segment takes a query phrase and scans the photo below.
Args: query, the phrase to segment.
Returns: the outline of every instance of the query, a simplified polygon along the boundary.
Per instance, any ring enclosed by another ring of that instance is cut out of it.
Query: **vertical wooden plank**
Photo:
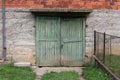
[[[82,34],[82,38],[83,44],[82,43],[83,48],[82,46],[83,54],[83,63],[85,60],[85,55],[86,47],[85,43],[86,43],[85,37],[86,33],[86,25],[85,27],[86,23],[86,18],[82,18],[82,25],[83,23],[82,27],[83,25],[82,30],[83,30]]]
[[[60,65],[59,60],[60,62],[60,38],[59,34],[60,28],[59,18],[55,17],[37,17],[37,21],[36,26],[37,27],[36,30],[37,30],[36,33],[36,39],[37,55],[37,64],[40,66],[58,66]]]
[[[62,43],[64,43],[64,47],[63,45],[61,56],[62,56],[62,64],[65,66],[81,66],[83,62],[83,53],[84,55],[83,47],[84,43],[83,45],[83,18],[75,18],[71,19],[63,19],[61,23],[61,31]]]

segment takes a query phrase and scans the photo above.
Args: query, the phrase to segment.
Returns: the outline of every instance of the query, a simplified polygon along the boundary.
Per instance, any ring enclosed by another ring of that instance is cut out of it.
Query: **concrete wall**
[[[94,38],[93,37],[94,33],[93,35],[94,30],[98,31],[99,32],[103,32],[101,33],[106,32],[108,34],[118,36],[120,36],[120,10],[111,10],[106,9],[102,10],[94,10],[87,18],[86,24],[89,26],[86,28],[86,53],[93,53],[93,47],[94,49],[93,44],[94,46],[93,41]],[[120,51],[120,41],[116,42],[113,42],[115,46],[116,45],[118,46],[114,47],[113,51],[117,51],[116,50],[118,51],[115,53],[119,53]]]
[[[21,10],[15,9],[7,9],[6,12],[6,38],[7,42],[6,40],[7,44],[7,58],[10,59],[11,57],[16,61],[30,61],[31,63],[35,63],[35,19],[33,15],[29,12],[28,13],[28,9],[19,9]],[[0,34],[1,32],[1,26],[2,28],[1,24],[0,25]],[[1,23],[1,14],[0,16],[0,23]],[[1,35],[0,37],[1,39]]]
[[[29,12],[29,9],[7,9],[6,12],[6,27],[7,49],[7,59],[13,58],[15,62],[22,61],[28,61],[32,63],[33,64],[35,64],[35,59],[36,54],[35,49],[35,19],[34,15]],[[86,28],[86,53],[88,56],[92,56],[90,55],[93,54],[93,31],[95,30],[101,32],[105,32],[109,34],[120,36],[120,10],[109,10],[105,9],[107,10],[93,10],[93,12],[88,15],[86,23],[89,26],[87,27]],[[2,18],[1,9],[0,12],[0,42],[2,38],[1,35],[2,29],[1,31],[2,23]],[[1,52],[1,48],[0,49],[0,53]],[[1,42],[0,45],[0,46],[1,47]]]

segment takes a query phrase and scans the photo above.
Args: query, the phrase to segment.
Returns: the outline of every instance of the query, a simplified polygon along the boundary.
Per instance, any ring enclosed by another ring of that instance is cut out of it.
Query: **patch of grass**
[[[105,72],[98,68],[93,65],[89,65],[83,69],[83,75],[86,79],[87,80],[113,80],[109,77],[111,76],[108,76]]]
[[[120,56],[116,55],[112,55],[114,54],[110,55],[106,55],[105,58],[105,65],[110,69],[119,77],[120,77]],[[104,55],[100,54],[98,55],[97,55],[100,60],[102,61],[103,57],[103,56]]]
[[[116,55],[108,55],[106,56],[105,65],[111,69],[116,75],[120,77],[120,56]]]
[[[35,78],[35,74],[32,70],[31,68],[27,67],[22,68],[20,67],[15,67],[11,65],[3,65],[1,66],[0,67],[0,80],[34,80]]]
[[[73,71],[66,71],[64,72],[59,72],[61,73],[53,72],[47,73],[42,76],[41,80],[80,80],[79,75],[77,72]]]

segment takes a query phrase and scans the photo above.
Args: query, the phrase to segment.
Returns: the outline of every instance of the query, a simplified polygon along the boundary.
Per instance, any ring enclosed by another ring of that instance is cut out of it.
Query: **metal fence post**
[[[104,31],[104,36],[103,40],[104,38],[103,45],[103,63],[105,63],[105,43],[106,35]]]
[[[96,31],[94,31],[94,55],[96,55]]]
[[[5,0],[2,0],[2,56],[3,60],[6,60],[6,34],[5,21]]]

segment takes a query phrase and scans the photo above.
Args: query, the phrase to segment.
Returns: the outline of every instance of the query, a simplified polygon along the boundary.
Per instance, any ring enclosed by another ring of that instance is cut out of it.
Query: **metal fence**
[[[120,76],[120,37],[106,34],[107,33],[102,33],[94,31],[94,55],[103,63],[113,72],[118,76]]]

